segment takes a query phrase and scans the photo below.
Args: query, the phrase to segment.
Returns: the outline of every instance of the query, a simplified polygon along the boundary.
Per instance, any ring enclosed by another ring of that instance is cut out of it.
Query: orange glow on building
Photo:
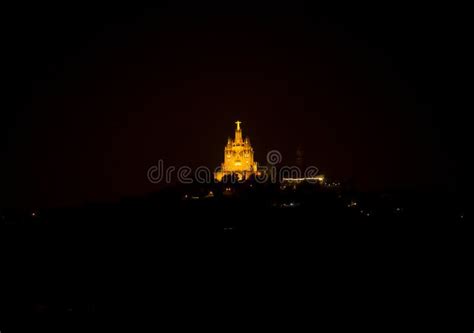
[[[243,140],[241,125],[241,121],[236,121],[235,139],[229,137],[224,150],[224,163],[222,163],[220,171],[215,173],[215,178],[220,182],[224,176],[234,174],[241,180],[247,179],[250,176],[257,173],[257,164],[254,160],[254,153],[248,137]]]

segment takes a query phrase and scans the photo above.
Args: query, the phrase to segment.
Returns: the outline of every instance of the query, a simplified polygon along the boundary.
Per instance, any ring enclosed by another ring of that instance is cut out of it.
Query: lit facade
[[[257,164],[254,160],[254,153],[248,137],[246,137],[244,141],[242,134],[242,130],[240,126],[241,122],[237,120],[236,125],[235,136],[234,140],[229,137],[224,150],[224,161],[221,165],[220,171],[216,172],[215,175],[216,180],[221,181],[224,176],[234,174],[241,180],[247,179],[250,176],[257,173]]]

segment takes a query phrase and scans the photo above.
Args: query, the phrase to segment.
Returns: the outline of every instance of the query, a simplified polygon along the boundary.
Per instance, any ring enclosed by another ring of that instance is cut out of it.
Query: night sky
[[[121,197],[148,193],[160,188],[147,182],[146,170],[160,159],[167,165],[216,166],[221,163],[227,137],[233,135],[235,120],[241,120],[244,134],[250,136],[257,162],[264,162],[267,150],[280,149],[285,164],[294,164],[296,148],[302,146],[306,163],[316,165],[325,174],[342,181],[350,181],[362,190],[399,189],[444,189],[461,192],[467,174],[465,163],[468,149],[466,108],[461,102],[466,88],[462,88],[469,41],[465,9],[405,5],[371,7],[361,5],[331,9],[293,1],[286,4],[233,2],[229,4],[208,4],[164,3],[153,8],[129,7],[117,4],[99,7],[39,4],[5,9],[3,24],[3,79],[7,84],[1,117],[0,206],[28,208],[77,204],[88,202],[115,200]]]

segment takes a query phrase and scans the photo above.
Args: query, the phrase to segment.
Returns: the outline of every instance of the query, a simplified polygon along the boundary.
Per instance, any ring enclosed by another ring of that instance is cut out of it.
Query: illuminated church
[[[245,180],[250,176],[257,173],[257,164],[254,160],[254,153],[248,137],[246,137],[244,141],[242,135],[242,130],[240,126],[241,122],[237,120],[236,125],[235,137],[233,140],[229,137],[224,150],[224,163],[221,164],[220,170],[215,173],[216,180],[221,181],[224,176],[234,174],[241,180]]]

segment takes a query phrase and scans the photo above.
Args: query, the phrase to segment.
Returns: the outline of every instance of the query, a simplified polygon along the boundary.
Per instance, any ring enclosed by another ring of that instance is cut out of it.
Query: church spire
[[[241,143],[243,142],[242,137],[242,131],[240,127],[241,121],[235,121],[236,125],[237,125],[235,133],[235,142],[240,144]]]

